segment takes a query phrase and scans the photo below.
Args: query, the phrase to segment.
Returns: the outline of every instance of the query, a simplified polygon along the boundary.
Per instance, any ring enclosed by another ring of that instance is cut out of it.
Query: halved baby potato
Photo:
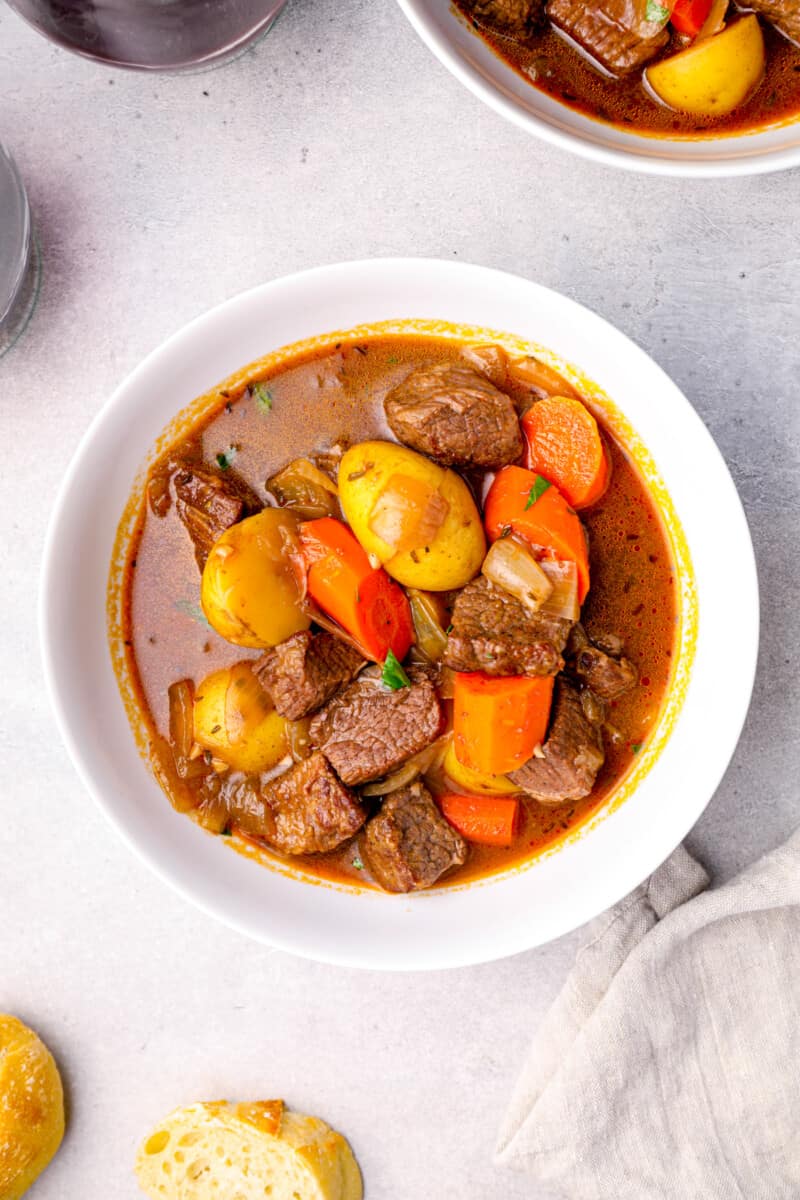
[[[374,440],[352,446],[341,459],[338,480],[340,502],[346,518],[363,548],[396,580],[409,587],[431,591],[443,591],[464,586],[479,570],[486,548],[480,516],[469,489],[461,477],[402,445]]]
[[[268,770],[288,753],[288,722],[276,713],[269,697],[261,687],[246,661],[211,673],[197,687],[194,700],[194,741],[234,769],[250,774]]]
[[[301,593],[298,572],[299,552],[297,519],[290,511],[274,508],[268,508],[232,526],[222,534],[210,551],[203,573],[201,587],[201,604],[208,622],[222,637],[238,645],[254,648],[268,648],[309,627],[310,618],[301,606]]]
[[[645,78],[655,94],[671,108],[696,115],[719,117],[730,113],[748,97],[763,76],[766,60],[763,36],[757,15],[753,14],[741,18],[714,36],[696,41],[686,49],[647,68]]]

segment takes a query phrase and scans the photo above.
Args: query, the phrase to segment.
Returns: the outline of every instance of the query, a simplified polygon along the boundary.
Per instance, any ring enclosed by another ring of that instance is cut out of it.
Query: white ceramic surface
[[[546,141],[600,163],[653,174],[704,177],[756,174],[789,168],[800,163],[800,121],[743,135],[698,139],[671,139],[642,136],[592,119],[560,103],[529,84],[511,68],[460,18],[447,0],[397,0],[419,35],[442,63],[479,98],[509,120]]]
[[[61,732],[85,784],[131,847],[161,876],[200,907],[257,939],[324,961],[387,969],[438,968],[495,959],[547,941],[585,921],[621,897],[661,862],[695,822],[710,798],[734,750],[747,709],[756,662],[759,620],[756,576],[747,524],[727,469],[706,430],[680,392],[645,354],[603,320],[556,293],[515,276],[463,264],[411,259],[370,261],[326,267],[277,280],[236,297],[188,325],[147,358],[118,389],[90,427],[66,475],[49,529],[42,572],[40,622],[45,673]],[[114,677],[106,640],[105,586],[116,527],[134,479],[159,432],[178,409],[241,366],[282,344],[362,323],[410,317],[485,325],[537,341],[578,366],[614,399],[649,448],[676,507],[694,563],[700,615],[698,648],[685,703],[668,745],[633,796],[587,836],[522,872],[477,886],[402,897],[312,886],[249,862],[172,811],[137,752]],[[732,630],[737,634],[737,656],[727,652]],[[730,563],[737,562],[736,589],[730,587]]]

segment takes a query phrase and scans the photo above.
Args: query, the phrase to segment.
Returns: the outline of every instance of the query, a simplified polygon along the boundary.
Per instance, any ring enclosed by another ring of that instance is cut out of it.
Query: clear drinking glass
[[[30,212],[26,194],[17,169],[8,151],[0,142],[0,357],[11,348],[27,324],[36,302],[39,280],[39,260],[31,228]]]
[[[11,6],[44,35],[68,49],[108,64],[139,69],[174,71],[218,63],[240,51],[252,40],[266,33],[288,0],[9,0]]]

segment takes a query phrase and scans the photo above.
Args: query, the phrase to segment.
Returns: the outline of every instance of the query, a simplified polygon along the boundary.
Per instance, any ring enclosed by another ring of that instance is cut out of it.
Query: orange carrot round
[[[383,663],[390,649],[400,661],[405,657],[414,639],[414,630],[409,602],[403,590],[393,582],[382,568],[373,568],[366,554],[350,530],[341,522],[333,518],[321,518],[301,525],[301,540],[307,567],[307,588],[312,599],[358,641],[369,658]]]
[[[595,418],[579,399],[554,395],[535,404],[522,417],[522,426],[527,442],[527,465],[532,471],[545,477],[558,487],[569,504],[576,509],[587,507],[599,500],[607,486],[610,472],[609,461]]]
[[[578,571],[579,601],[583,602],[590,586],[588,551],[585,534],[579,518],[569,505],[557,487],[535,472],[514,466],[507,466],[497,474],[488,492],[484,507],[484,519],[488,537],[493,541],[511,531],[533,544],[551,551],[557,559],[575,562]]]
[[[453,695],[454,747],[458,761],[472,770],[492,775],[506,774],[527,762],[536,746],[545,740],[553,689],[553,677],[491,677],[480,672],[455,674]]]
[[[478,797],[452,793],[438,797],[438,804],[445,818],[466,839],[474,843],[499,847],[510,847],[518,830],[520,808],[518,798]]]

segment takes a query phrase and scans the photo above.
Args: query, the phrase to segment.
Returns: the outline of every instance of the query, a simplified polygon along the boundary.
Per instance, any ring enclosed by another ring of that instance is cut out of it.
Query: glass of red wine
[[[14,9],[45,36],[68,49],[110,65],[149,70],[175,71],[215,65],[236,54],[250,42],[268,32],[287,0],[8,0]]]

